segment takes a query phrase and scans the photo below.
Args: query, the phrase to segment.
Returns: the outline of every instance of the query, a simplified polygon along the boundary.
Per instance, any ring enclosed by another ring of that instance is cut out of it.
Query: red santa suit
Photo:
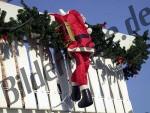
[[[87,86],[87,74],[90,62],[90,56],[91,52],[94,52],[94,44],[90,35],[88,34],[87,29],[88,29],[85,25],[84,21],[81,15],[75,10],[70,10],[68,14],[63,15],[57,14],[53,14],[55,17],[56,21],[60,23],[60,27],[59,27],[63,34],[63,39],[66,46],[71,55],[75,58],[76,62],[76,68],[72,75],[71,79],[72,85],[72,92],[71,97],[73,101],[77,101],[80,100],[80,102],[78,104],[79,107],[82,108],[92,105],[93,103],[92,97],[89,89]],[[82,92],[82,99],[79,98],[81,98],[81,94],[80,89]]]
[[[83,19],[81,15],[75,10],[70,10],[68,14],[65,15],[53,14],[55,17],[56,21],[60,23],[63,26],[59,27],[64,30],[63,31],[65,30],[64,26],[66,27],[65,23],[67,23],[67,26],[68,24],[70,28],[73,33],[74,37],[72,37],[76,40],[71,40],[70,36],[65,32],[64,33],[64,42],[70,42],[67,46],[67,48],[68,50],[75,59],[76,61],[76,68],[72,75],[71,80],[73,82],[80,86],[83,85],[87,85],[87,74],[90,61],[89,60],[90,52],[94,52],[94,43],[92,41],[91,37],[88,33],[87,31],[87,27],[86,27]]]

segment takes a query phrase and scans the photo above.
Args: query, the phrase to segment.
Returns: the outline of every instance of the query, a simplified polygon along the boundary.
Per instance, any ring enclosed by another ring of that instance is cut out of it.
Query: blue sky
[[[30,6],[35,6],[41,11],[47,10],[50,12],[58,12],[58,9],[62,8],[66,11],[70,9],[75,9],[79,11],[84,14],[87,19],[87,22],[91,24],[102,23],[105,21],[107,22],[107,28],[109,28],[113,26],[116,26],[120,32],[128,34],[126,25],[125,24],[125,20],[131,17],[130,11],[129,10],[129,6],[133,6],[140,29],[137,33],[141,33],[148,29],[150,30],[150,24],[146,26],[143,26],[140,21],[139,16],[139,12],[143,9],[147,7],[150,10],[150,1],[148,0],[98,0],[25,0],[26,3]],[[127,82],[129,93],[130,98],[133,106],[134,112],[135,113],[143,113],[148,112],[150,113],[150,74],[149,76],[150,70],[150,58],[143,66],[142,70],[141,71],[137,77],[133,78],[132,78],[128,81]],[[9,3],[20,5],[19,0],[14,0]],[[150,23],[150,12],[146,19],[147,23],[149,21]]]

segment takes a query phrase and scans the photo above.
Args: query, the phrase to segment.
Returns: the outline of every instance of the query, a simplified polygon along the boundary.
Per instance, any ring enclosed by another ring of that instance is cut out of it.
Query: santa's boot
[[[82,99],[79,101],[78,106],[81,108],[87,107],[93,104],[93,101],[90,90],[88,89],[90,88],[85,88],[87,89],[84,89],[80,92],[82,92]]]
[[[79,86],[75,85],[73,85],[72,88],[71,98],[73,101],[77,101],[80,100],[81,96],[80,90]]]

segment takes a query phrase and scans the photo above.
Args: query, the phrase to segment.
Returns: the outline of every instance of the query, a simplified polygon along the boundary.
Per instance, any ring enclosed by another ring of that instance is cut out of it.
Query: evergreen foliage
[[[5,18],[7,13],[6,11],[0,10],[0,38],[6,38],[5,41],[8,41],[10,45],[12,41],[12,40],[23,41],[23,36],[25,35],[29,38],[27,39],[34,49],[35,48],[36,48],[37,43],[38,44],[42,45],[42,47],[47,48],[51,47],[59,49],[65,49],[61,32],[57,31],[58,26],[60,25],[55,21],[51,22],[51,20],[50,16],[47,11],[44,11],[41,15],[36,7],[30,8],[25,4],[23,0],[21,0],[21,2],[24,7],[24,9],[20,9],[18,10],[17,19],[12,18],[11,17],[9,22],[5,22]],[[114,35],[111,36],[107,38],[102,30],[102,26],[99,24],[95,25],[88,25],[92,28],[92,32],[93,31],[91,35],[95,44],[95,51],[96,49],[95,55],[98,55],[105,58],[111,58],[113,62],[117,63],[118,64],[124,65],[123,70],[125,78],[127,79],[130,77],[132,77],[139,72],[143,63],[145,63],[149,56],[150,50],[149,52],[150,44],[149,45],[148,40],[149,42],[148,31],[145,31],[143,35],[136,34],[135,37],[134,44],[127,50],[124,49],[126,48],[121,48],[119,42],[120,41],[116,42],[113,41],[114,37]]]

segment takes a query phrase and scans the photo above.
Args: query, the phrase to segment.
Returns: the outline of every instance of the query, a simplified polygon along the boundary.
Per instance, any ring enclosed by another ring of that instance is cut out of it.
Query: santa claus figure
[[[89,106],[93,104],[93,101],[90,90],[89,91],[88,84],[87,75],[90,62],[90,54],[94,52],[94,44],[90,35],[91,31],[92,31],[85,23],[85,18],[79,12],[75,10],[71,10],[66,13],[61,9],[60,10],[61,14],[52,14],[55,18],[55,19],[60,25],[59,30],[63,33],[63,37],[62,37],[69,53],[70,53],[75,60],[76,62],[76,68],[71,77],[72,92],[71,97],[73,101],[79,101],[78,104],[79,107],[82,108]]]

